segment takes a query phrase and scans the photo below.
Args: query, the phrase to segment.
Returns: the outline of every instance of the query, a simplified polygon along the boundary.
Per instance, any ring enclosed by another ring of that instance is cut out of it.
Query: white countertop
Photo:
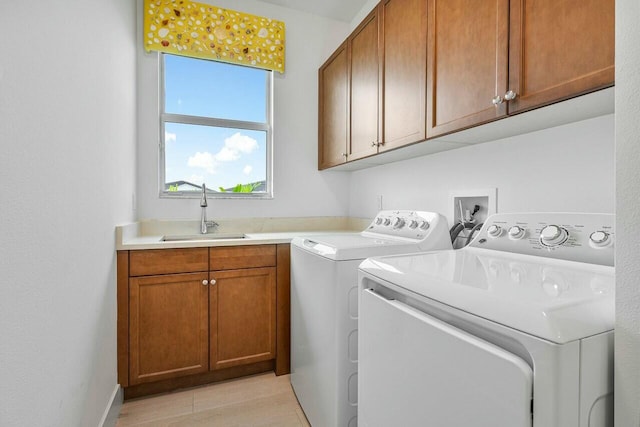
[[[337,233],[359,232],[366,228],[370,219],[338,217],[311,217],[309,218],[260,218],[216,220],[220,225],[217,230],[208,234],[213,238],[207,239],[197,231],[199,227],[199,221],[175,221],[149,220],[123,225],[116,227],[116,250],[135,250],[181,248],[272,244],[290,243],[293,238],[297,236]],[[183,240],[163,241],[163,236],[194,236],[194,240]],[[215,238],[216,234],[228,234],[239,233],[244,234],[245,238]]]

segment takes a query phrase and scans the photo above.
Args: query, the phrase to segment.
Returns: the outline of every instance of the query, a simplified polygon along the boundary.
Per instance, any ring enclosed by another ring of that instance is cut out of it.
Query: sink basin
[[[191,241],[195,240],[204,241],[212,240],[233,239],[242,239],[246,238],[245,234],[241,233],[213,233],[209,234],[183,235],[166,235],[161,238],[161,241],[169,242],[178,241]]]

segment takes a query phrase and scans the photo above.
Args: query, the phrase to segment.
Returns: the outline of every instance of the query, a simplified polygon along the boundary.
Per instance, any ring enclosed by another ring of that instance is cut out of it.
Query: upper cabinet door
[[[516,94],[516,98],[509,102],[509,113],[533,108],[613,85],[614,81],[614,17],[615,13],[614,0],[511,0],[510,37],[509,89]]]
[[[427,23],[427,0],[387,0],[382,3],[383,10],[382,14],[383,62],[383,137],[380,147],[380,152],[426,139],[426,87]]]
[[[376,154],[379,140],[379,121],[380,103],[379,91],[381,70],[381,63],[379,59],[379,9],[375,8],[349,38],[351,59],[350,87],[351,95],[351,135],[348,156],[348,160],[353,160],[371,155]]]
[[[427,85],[428,89],[427,110],[427,136],[431,137],[444,134],[493,120],[506,114],[506,103],[501,100],[507,89],[508,69],[509,0],[478,0],[471,2],[467,0],[428,0],[428,50]]]
[[[346,162],[349,129],[348,128],[349,110],[348,65],[347,44],[346,41],[325,63],[319,70],[319,133],[318,168],[323,169]]]

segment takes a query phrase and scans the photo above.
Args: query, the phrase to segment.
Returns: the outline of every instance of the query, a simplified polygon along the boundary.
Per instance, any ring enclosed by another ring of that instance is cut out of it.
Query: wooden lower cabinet
[[[146,382],[155,381],[208,371],[209,361],[209,302],[208,287],[202,284],[207,281],[207,273],[193,273],[131,278],[129,286],[129,305],[130,317],[129,334],[130,384],[134,385]]]
[[[211,283],[209,291],[210,315],[210,369],[218,369],[273,359],[276,355],[276,267],[269,267],[211,272]]]
[[[125,398],[171,390],[271,370],[280,375],[289,373],[289,244],[227,247],[118,252],[118,381],[125,389]],[[184,273],[185,266],[193,266],[204,271]]]

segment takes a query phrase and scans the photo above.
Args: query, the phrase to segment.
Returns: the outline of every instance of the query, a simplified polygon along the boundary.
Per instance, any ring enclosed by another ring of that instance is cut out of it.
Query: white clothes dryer
[[[358,296],[357,269],[362,260],[370,256],[396,254],[452,248],[446,218],[436,213],[413,211],[381,211],[364,232],[317,235],[293,238],[291,249],[291,384],[304,412],[313,427],[355,427],[357,423],[357,378],[358,346],[357,342]]]
[[[478,236],[465,249],[368,259],[360,265],[359,372],[358,418],[360,426],[501,427],[613,427],[614,216],[609,214],[529,214],[497,214],[488,218]]]

